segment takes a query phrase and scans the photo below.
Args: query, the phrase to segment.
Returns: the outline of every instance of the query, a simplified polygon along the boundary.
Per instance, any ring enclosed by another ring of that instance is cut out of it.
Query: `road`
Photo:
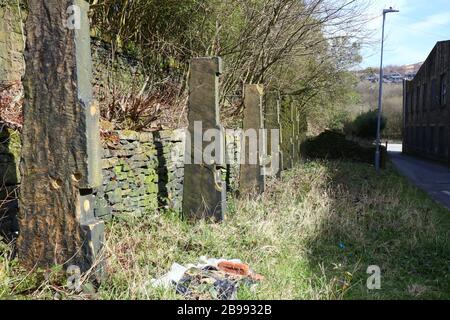
[[[390,157],[396,168],[414,184],[418,187],[426,192],[435,200],[450,210],[450,167],[438,163],[401,154],[402,149],[402,145],[393,144],[388,146],[388,150]]]

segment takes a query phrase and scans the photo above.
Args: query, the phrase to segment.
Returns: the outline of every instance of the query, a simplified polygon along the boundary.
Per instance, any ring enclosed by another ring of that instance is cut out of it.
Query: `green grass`
[[[379,176],[375,176],[373,166],[348,162],[314,162],[307,163],[284,174],[282,181],[269,181],[267,191],[263,196],[250,200],[231,200],[226,221],[220,224],[204,223],[190,225],[172,213],[153,214],[137,219],[130,218],[108,223],[106,251],[108,275],[95,296],[76,295],[66,290],[57,276],[47,279],[45,274],[30,275],[20,270],[15,261],[0,260],[0,297],[31,298],[52,298],[56,292],[63,298],[140,299],[181,299],[174,292],[154,289],[149,285],[150,279],[163,275],[174,262],[184,264],[197,262],[200,256],[238,258],[250,264],[253,269],[267,278],[253,291],[243,287],[239,292],[239,299],[450,299],[449,250],[450,212],[438,205],[396,173],[391,165]],[[379,265],[382,271],[381,290],[369,291],[366,286],[367,268],[371,265]]]

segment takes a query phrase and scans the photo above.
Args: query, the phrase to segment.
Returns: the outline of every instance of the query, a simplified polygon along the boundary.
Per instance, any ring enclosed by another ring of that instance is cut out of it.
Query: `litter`
[[[185,267],[176,263],[174,263],[171,268],[170,272],[168,273],[164,276],[158,279],[155,279],[151,281],[152,286],[156,287],[160,287],[169,288],[172,284],[173,282],[178,283],[182,278],[185,273],[188,269]]]
[[[151,280],[151,286],[169,289],[173,289],[179,294],[189,299],[200,300],[210,299],[219,300],[236,300],[239,286],[242,285],[253,287],[260,281],[264,280],[264,277],[251,270],[250,266],[244,263],[240,260],[212,259],[201,257],[197,265],[191,264],[184,266],[177,263],[173,264],[169,272],[161,278]]]

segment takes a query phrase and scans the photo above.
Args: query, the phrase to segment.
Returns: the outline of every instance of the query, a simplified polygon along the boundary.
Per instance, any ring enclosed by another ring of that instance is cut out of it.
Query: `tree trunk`
[[[27,39],[25,56],[26,64],[26,72],[24,78],[25,100],[24,107],[23,144],[20,169],[22,180],[19,204],[20,208],[19,217],[20,232],[17,246],[19,259],[24,266],[29,268],[36,267],[48,268],[56,265],[77,266],[84,272],[90,268],[101,245],[103,233],[103,224],[94,218],[95,192],[101,181],[99,132],[98,127],[99,111],[92,99],[90,42],[87,12],[88,6],[86,2],[77,0],[29,0],[29,14],[26,26]],[[71,15],[67,9],[74,4],[81,10],[81,16],[77,15],[77,9]],[[74,29],[73,19],[81,18],[80,29]]]

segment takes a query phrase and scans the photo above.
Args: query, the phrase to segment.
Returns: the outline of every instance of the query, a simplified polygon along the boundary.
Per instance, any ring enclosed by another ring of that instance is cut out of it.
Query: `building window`
[[[420,86],[417,87],[416,96],[416,104],[415,108],[416,108],[415,112],[418,114],[419,113],[420,99]]]
[[[409,138],[408,145],[410,148],[414,146],[414,132],[413,134],[414,130],[412,125],[409,129]]]
[[[420,149],[420,128],[421,127],[417,126],[415,128],[415,140],[414,145],[416,149]]]
[[[427,84],[425,84],[423,85],[422,102],[422,109],[424,112],[427,108],[427,97],[428,89]]]
[[[414,115],[414,112],[415,92],[416,91],[412,90],[411,95],[410,107],[411,113],[411,117],[415,116]]]
[[[435,129],[433,125],[430,129],[430,153],[433,154],[435,153]]]
[[[409,114],[409,95],[407,94],[405,94],[404,111],[405,122],[407,123],[408,122]]]
[[[425,152],[426,152],[426,128],[427,127],[423,126],[421,128],[421,150]]]
[[[409,138],[409,145],[410,147],[414,147],[415,144],[414,139],[414,127],[412,126],[410,127]]]
[[[438,137],[438,155],[440,156],[444,156],[446,152],[446,148],[445,129],[442,125],[440,128],[439,126]]]
[[[431,85],[431,99],[430,108],[433,109],[435,108],[438,103],[439,98],[437,92],[437,83],[436,79],[433,79]]]
[[[446,74],[444,74],[441,76],[440,83],[441,81],[440,90],[440,104],[441,106],[445,106],[447,103],[447,87],[446,78]]]
[[[423,136],[424,138],[423,131],[423,127],[421,126],[419,126],[419,145],[418,147],[421,152],[422,150],[424,145]]]
[[[409,105],[411,116],[413,116],[414,110],[413,111],[414,98],[414,94],[412,91],[410,94],[410,98],[409,102],[410,106]]]

